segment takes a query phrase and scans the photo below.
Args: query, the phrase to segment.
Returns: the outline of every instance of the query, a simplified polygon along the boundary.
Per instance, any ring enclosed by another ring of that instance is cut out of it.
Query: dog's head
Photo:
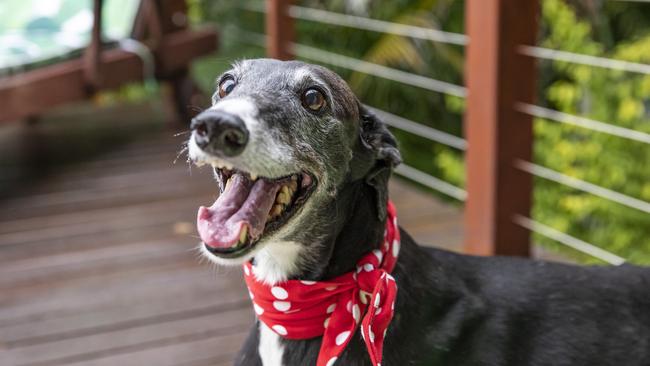
[[[311,248],[322,245],[319,241],[324,234],[332,231],[335,220],[322,208],[337,204],[339,192],[350,182],[361,182],[373,188],[377,220],[383,221],[387,197],[386,186],[391,168],[400,162],[400,157],[394,138],[382,123],[362,105],[340,77],[326,68],[297,61],[284,62],[270,59],[240,61],[218,78],[212,106],[192,120],[192,134],[189,141],[189,156],[196,164],[212,164],[221,194],[211,208],[201,207],[198,214],[198,227],[204,253],[219,263],[232,264],[241,263],[264,252],[272,252],[276,261],[287,262],[285,267],[295,266]]]

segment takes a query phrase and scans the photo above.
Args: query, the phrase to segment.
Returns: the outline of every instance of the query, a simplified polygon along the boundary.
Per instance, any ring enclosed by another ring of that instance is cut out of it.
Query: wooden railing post
[[[267,45],[267,55],[272,58],[283,60],[288,60],[293,59],[292,46],[294,39],[294,26],[293,19],[288,13],[291,0],[266,0],[266,23]]]
[[[103,0],[93,0],[93,23],[90,42],[84,52],[83,60],[84,68],[84,76],[87,87],[87,91],[90,95],[95,92],[101,87],[102,81],[101,74],[102,29]]]
[[[465,208],[465,249],[468,253],[483,255],[511,255],[528,256],[530,251],[530,233],[513,222],[513,216],[520,214],[528,217],[531,205],[532,183],[531,176],[516,169],[513,164],[517,159],[530,160],[532,148],[532,118],[514,109],[517,102],[534,103],[536,71],[534,60],[518,53],[519,45],[535,45],[539,5],[537,0],[467,0],[465,12],[466,22],[466,32],[469,37],[465,73],[468,94],[465,127],[468,142],[467,161],[467,185],[468,197]]]

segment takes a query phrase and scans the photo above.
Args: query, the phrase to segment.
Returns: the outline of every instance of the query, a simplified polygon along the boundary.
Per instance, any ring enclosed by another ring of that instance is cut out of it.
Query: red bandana
[[[345,348],[361,321],[361,332],[373,365],[380,365],[382,358],[383,341],[389,324],[393,316],[397,287],[394,278],[390,275],[395,265],[400,246],[400,238],[394,205],[389,201],[384,240],[380,249],[376,249],[362,257],[357,263],[357,270],[326,281],[312,281],[290,280],[271,286],[257,280],[253,274],[250,262],[244,265],[245,279],[253,302],[253,306],[258,318],[277,334],[288,339],[307,339],[322,336],[322,344],[318,357],[317,366],[332,366]]]

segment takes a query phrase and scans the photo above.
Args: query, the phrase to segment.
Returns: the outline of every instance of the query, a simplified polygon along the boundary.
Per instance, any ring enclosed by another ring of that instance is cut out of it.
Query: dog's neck
[[[309,275],[322,279],[334,277],[356,269],[356,264],[361,257],[380,246],[385,228],[385,220],[380,220],[377,211],[377,197],[372,188],[360,180],[347,185],[339,194],[331,209],[335,212],[332,217],[336,217],[338,222],[334,223],[333,234],[327,238],[320,255],[328,265],[319,267],[320,271],[312,271]],[[384,206],[388,202],[383,202]]]
[[[345,185],[338,193],[336,199],[325,204],[328,224],[317,233],[311,232],[312,237],[301,240],[270,243],[255,256],[253,271],[257,278],[269,284],[274,284],[288,279],[321,280],[334,277],[355,269],[357,261],[365,254],[378,247],[383,236],[385,222],[380,220],[377,213],[377,199],[372,188],[360,181],[356,181]]]

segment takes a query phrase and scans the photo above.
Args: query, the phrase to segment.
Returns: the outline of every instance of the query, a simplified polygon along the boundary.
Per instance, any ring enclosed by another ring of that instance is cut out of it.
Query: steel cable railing
[[[467,45],[468,40],[467,36],[463,34],[404,24],[374,19],[307,7],[293,5],[289,7],[289,15],[294,18],[326,24],[347,27],[362,30],[372,31],[437,42],[462,46]],[[242,9],[261,13],[265,12],[264,4],[260,3],[241,4]]]
[[[293,42],[292,47],[294,52],[297,56],[334,66],[390,80],[436,92],[464,98],[467,92],[465,87],[431,78],[376,64],[309,46]],[[267,37],[263,34],[241,30],[240,34],[244,40],[257,45],[263,46]]]
[[[633,72],[645,74],[650,74],[650,65],[602,57],[588,55],[559,50],[550,49],[541,47],[525,45],[519,46],[519,52],[524,55],[540,59],[545,59],[553,61],[560,61],[574,64],[578,64],[628,72]]]
[[[390,126],[397,128],[439,143],[451,147],[464,151],[467,149],[467,143],[465,139],[456,136],[424,125],[382,110],[375,107],[367,106],[381,118],[381,120]]]
[[[333,25],[343,26],[352,28],[377,32],[390,34],[442,43],[464,46],[468,44],[468,38],[463,34],[442,31],[434,29],[391,22],[362,17],[305,7],[297,6],[291,6],[289,10],[289,14],[296,19],[306,20]]]
[[[577,116],[542,107],[524,103],[520,103],[515,106],[515,109],[532,116],[566,124],[577,126],[591,130],[619,137],[650,144],[650,134],[598,121],[584,117]]]
[[[332,65],[371,75],[437,92],[464,98],[467,92],[465,87],[427,77],[372,63],[305,45],[294,43],[293,48],[295,54],[301,57]]]
[[[593,184],[577,178],[568,176],[559,172],[553,170],[530,162],[520,160],[515,162],[515,167],[534,176],[542,178],[597,196],[646,213],[650,213],[650,203],[637,199],[615,191]]]
[[[431,175],[427,173],[423,172],[403,163],[395,168],[396,173],[437,191],[461,201],[465,201],[467,197],[467,192],[463,189],[455,186]]]
[[[523,216],[516,216],[512,220],[519,225],[531,231],[540,235],[551,239],[562,244],[572,248],[575,250],[593,257],[610,264],[617,265],[623,264],[626,260],[612,253],[602,249],[592,244],[579,239],[567,234],[554,229],[539,222]]]

